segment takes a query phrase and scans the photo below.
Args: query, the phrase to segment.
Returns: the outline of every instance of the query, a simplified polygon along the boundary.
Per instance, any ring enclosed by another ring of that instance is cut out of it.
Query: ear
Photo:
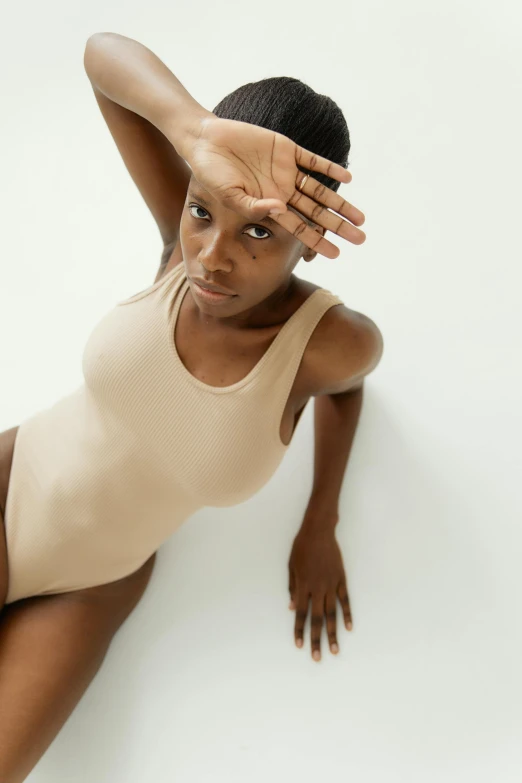
[[[305,250],[302,257],[305,262],[309,262],[313,260],[317,255],[317,251],[313,250],[307,246],[305,246]],[[324,236],[326,228],[315,225],[310,227],[315,231]]]

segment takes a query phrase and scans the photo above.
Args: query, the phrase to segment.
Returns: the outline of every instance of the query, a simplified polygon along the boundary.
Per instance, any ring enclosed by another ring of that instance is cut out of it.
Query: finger
[[[329,592],[326,597],[325,603],[326,621],[327,632],[328,640],[331,652],[335,654],[337,653],[339,649],[337,640],[336,629],[336,610],[337,598],[335,594],[331,592]]]
[[[316,223],[322,226],[355,244],[362,244],[366,237],[363,231],[355,227],[363,225],[365,221],[365,214],[337,193],[310,176],[303,181],[303,174],[299,171],[296,180],[296,190],[289,202],[300,212],[304,214]]]
[[[294,573],[292,568],[289,568],[289,583],[290,601],[289,608],[294,610],[295,606],[294,596],[295,588],[295,578]]]
[[[297,590],[296,605],[295,620],[294,633],[296,645],[299,647],[303,647],[303,637],[305,621],[308,611],[309,599],[309,595],[308,591],[302,590],[301,591]]]
[[[325,609],[325,599],[324,594],[315,594],[312,599],[311,632],[311,638],[312,656],[315,660],[319,661],[321,657],[320,643]]]
[[[341,582],[338,588],[338,594],[342,607],[344,616],[345,624],[348,630],[351,630],[353,626],[352,619],[350,603],[346,584],[343,582]]]
[[[306,224],[296,213],[289,209],[288,211],[280,215],[271,215],[272,219],[296,237],[301,242],[321,255],[333,259],[337,258],[340,254],[339,248],[325,238],[311,227]]]
[[[296,162],[303,167],[309,170],[319,172],[333,179],[346,183],[351,182],[352,177],[350,172],[342,166],[324,157],[318,155],[296,144]]]
[[[363,244],[366,239],[366,234],[354,225],[335,213],[330,211],[324,206],[305,195],[300,191],[296,191],[290,199],[289,204],[312,221],[353,244],[358,245]],[[303,189],[307,187],[309,181],[308,179]],[[343,202],[349,207],[351,207],[348,202]]]

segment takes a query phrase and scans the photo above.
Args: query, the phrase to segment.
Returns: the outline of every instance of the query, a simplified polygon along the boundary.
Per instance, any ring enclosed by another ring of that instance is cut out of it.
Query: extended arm
[[[340,493],[362,406],[363,394],[363,384],[357,390],[334,394],[317,396],[314,401],[314,426],[315,436],[314,459],[314,477],[312,490],[302,527],[311,528],[319,524],[323,529],[335,526],[338,520],[338,506]]]
[[[335,324],[329,339],[325,339],[323,350],[318,352],[315,366],[323,385],[315,394],[314,417],[315,444],[313,486],[301,526],[293,542],[289,562],[289,576],[290,608],[295,610],[294,636],[297,646],[302,647],[304,626],[311,600],[311,644],[314,660],[320,660],[320,638],[325,614],[329,646],[333,653],[338,652],[336,625],[336,600],[341,602],[346,629],[352,629],[352,616],[346,576],[341,551],[335,535],[335,528],[339,518],[338,508],[340,493],[362,406],[364,377],[377,367],[383,352],[383,340],[380,331],[371,319],[358,317],[359,327],[353,330],[348,319]]]
[[[333,529],[338,521],[338,506],[343,480],[359,419],[363,400],[364,379],[376,368],[382,357],[384,346],[382,334],[374,321],[358,312],[355,316],[347,311],[347,318],[332,322],[332,327],[326,332],[323,350],[317,352],[314,372],[319,380],[314,402],[314,425],[315,437],[313,485],[303,524],[307,528],[313,528],[319,524],[323,530]]]

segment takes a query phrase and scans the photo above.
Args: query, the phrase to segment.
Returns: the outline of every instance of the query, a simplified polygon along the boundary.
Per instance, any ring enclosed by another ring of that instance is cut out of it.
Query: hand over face
[[[336,630],[336,611],[337,599],[341,601],[345,625],[349,631],[353,626],[345,573],[341,553],[333,531],[323,532],[316,534],[300,531],[294,540],[289,562],[289,588],[291,599],[290,608],[296,611],[294,634],[297,647],[303,647],[303,632],[310,599],[312,604],[311,617],[311,639],[312,655],[316,661],[321,659],[320,644],[323,621],[325,613],[329,646],[332,653],[339,652]]]
[[[300,218],[296,211],[320,226],[357,245],[365,242],[366,236],[358,227],[364,223],[365,215],[331,189],[309,175],[301,188],[305,175],[297,168],[298,164],[309,171],[317,171],[341,182],[349,183],[353,177],[344,167],[306,150],[284,135],[253,124],[223,119],[211,115],[202,120],[186,157],[195,179],[217,199],[246,218],[256,220],[268,215],[307,246],[328,258],[337,258],[340,250]],[[272,214],[273,209],[279,210],[280,214]]]

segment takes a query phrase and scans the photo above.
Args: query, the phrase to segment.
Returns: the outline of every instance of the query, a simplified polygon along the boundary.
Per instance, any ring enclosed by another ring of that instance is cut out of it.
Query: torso
[[[229,336],[224,350],[225,341],[217,334],[213,337],[198,332],[193,321],[190,317],[190,304],[188,296],[184,297],[178,316],[178,326],[175,337],[177,351],[185,366],[192,375],[207,384],[218,387],[232,385],[246,376],[263,356],[286,321],[319,286],[298,278],[294,298],[284,319],[281,323],[266,328],[248,331],[233,338],[235,344]],[[321,319],[306,347],[283,414],[280,427],[280,436],[283,443],[288,444],[305,406],[315,390],[310,371],[310,358],[321,332]],[[173,249],[163,272],[165,274],[178,264],[183,262],[179,242]]]
[[[179,355],[188,371],[197,378],[210,385],[221,386],[231,385],[247,375],[266,351],[285,322],[240,336],[234,346],[227,340],[225,353],[222,339],[214,340],[197,333],[189,319],[188,297],[185,297],[178,318],[179,327],[176,331],[176,347]],[[280,436],[283,443],[288,444],[305,406],[312,395],[318,391],[310,373],[311,357],[316,347],[320,342],[321,331],[327,319],[336,318],[335,311],[339,308],[330,308],[319,322],[306,347],[283,414],[280,427]],[[0,433],[0,522],[3,518],[17,427],[13,427]],[[319,287],[308,281],[299,279],[295,291],[295,298],[285,320]],[[179,243],[174,249],[162,274],[164,274],[182,260]],[[0,558],[2,553],[3,523],[0,532]],[[200,357],[206,357],[204,364]]]

